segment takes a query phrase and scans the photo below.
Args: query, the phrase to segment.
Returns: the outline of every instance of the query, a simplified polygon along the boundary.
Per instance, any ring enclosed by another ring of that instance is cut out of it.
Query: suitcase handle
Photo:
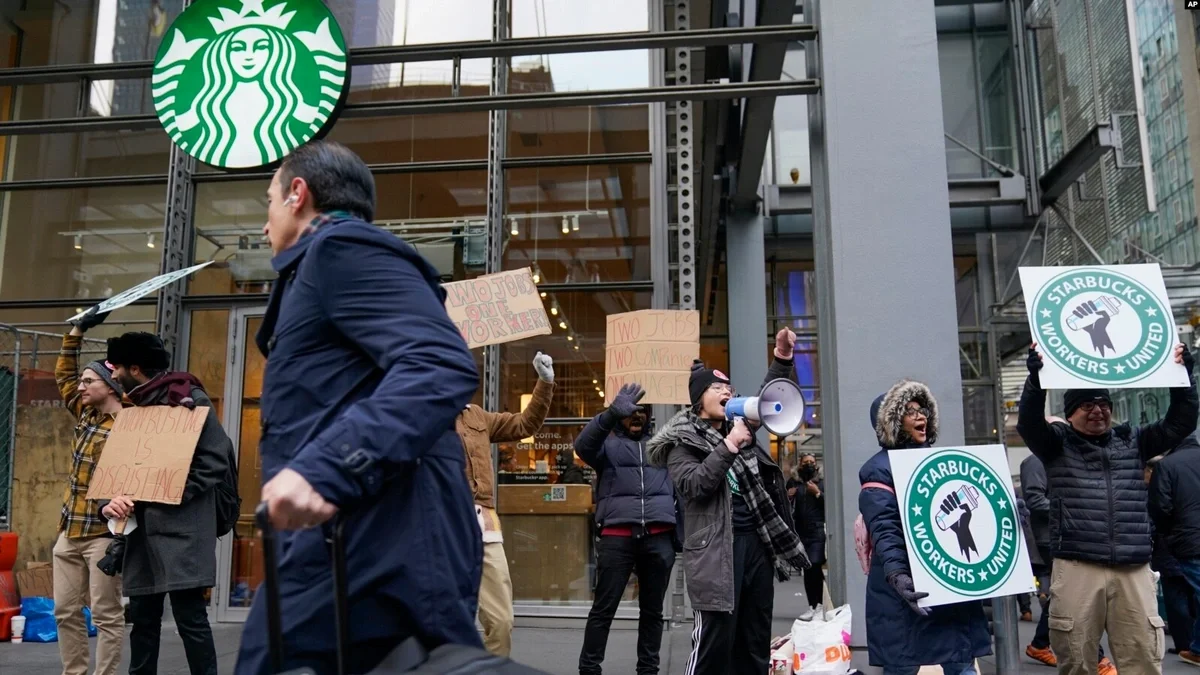
[[[265,501],[256,506],[255,516],[256,524],[262,533],[264,564],[264,584],[266,595],[267,623],[269,639],[269,655],[273,673],[282,673],[284,657],[280,588],[278,573],[278,543],[277,534],[270,522],[269,507]],[[337,675],[345,675],[349,645],[348,592],[344,538],[344,519],[338,514],[332,522],[331,535],[326,540],[330,547],[334,593],[334,612],[337,655]]]

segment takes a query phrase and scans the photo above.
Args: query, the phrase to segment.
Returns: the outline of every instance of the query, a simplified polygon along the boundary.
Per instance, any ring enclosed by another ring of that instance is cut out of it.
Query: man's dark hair
[[[376,195],[374,178],[364,161],[355,153],[339,143],[328,141],[315,141],[300,147],[283,160],[280,170],[280,184],[285,196],[292,180],[297,177],[305,180],[312,195],[315,209],[320,212],[345,211],[367,222],[372,222],[374,218]]]

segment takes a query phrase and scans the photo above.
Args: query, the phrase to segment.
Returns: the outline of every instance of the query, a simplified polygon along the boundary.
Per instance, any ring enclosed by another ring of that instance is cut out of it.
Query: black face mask
[[[805,465],[800,467],[799,473],[801,478],[806,482],[811,480],[816,477],[817,473],[816,467],[811,465]]]

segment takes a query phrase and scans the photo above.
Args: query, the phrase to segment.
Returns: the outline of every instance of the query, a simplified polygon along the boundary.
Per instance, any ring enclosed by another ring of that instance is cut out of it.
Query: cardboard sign
[[[470,348],[515,341],[532,336],[550,334],[552,329],[537,288],[532,279],[530,267],[479,277],[469,280],[444,284],[447,295],[445,306],[451,319],[459,329]]]
[[[1184,367],[1173,360],[1174,347],[1179,341],[1161,270],[1157,264],[1056,267],[1031,267],[1019,269],[1031,333],[1043,358],[1040,380],[1045,389],[1090,388],[1138,388],[1187,386],[1188,378]]]
[[[98,305],[98,313],[109,312],[128,305],[139,299],[195,272],[211,264],[213,260],[184,269],[160,275],[139,284],[108,299]],[[75,321],[83,316],[89,310],[85,310],[68,319],[67,322]]]
[[[1006,455],[1002,444],[972,447],[894,450],[889,454],[915,589],[930,595],[918,603],[922,606],[933,606],[1033,592],[1034,580]]]
[[[119,496],[127,496],[134,500],[177,504],[181,502],[193,454],[208,415],[209,407],[197,407],[193,410],[178,406],[147,406],[124,409],[119,413],[94,471],[87,495],[87,499],[109,499]]]
[[[54,598],[53,589],[53,573],[51,564],[43,562],[31,562],[26,564],[26,569],[15,574],[17,586],[21,598],[42,597]]]
[[[607,316],[606,330],[605,401],[610,404],[622,385],[633,382],[640,384],[646,391],[642,404],[689,404],[688,381],[691,364],[699,355],[699,313],[694,310],[643,310]]]

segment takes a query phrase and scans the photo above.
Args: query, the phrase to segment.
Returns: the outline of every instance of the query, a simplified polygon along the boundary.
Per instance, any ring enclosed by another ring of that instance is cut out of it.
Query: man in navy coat
[[[397,644],[414,635],[428,648],[448,643],[482,646],[474,625],[483,551],[454,420],[478,387],[478,376],[467,346],[445,311],[437,271],[407,243],[372,224],[376,190],[369,169],[356,154],[335,143],[315,141],[286,157],[268,188],[268,221],[264,230],[274,253],[272,267],[279,273],[256,344],[268,358],[261,401],[263,500],[268,504],[272,523],[281,530],[280,567],[285,668],[311,667],[318,672],[332,672],[336,661],[331,563],[327,538],[335,514],[344,521],[349,587],[349,672],[364,672],[380,662]],[[246,623],[236,672],[240,675],[264,675],[270,671],[264,594],[258,594]]]

